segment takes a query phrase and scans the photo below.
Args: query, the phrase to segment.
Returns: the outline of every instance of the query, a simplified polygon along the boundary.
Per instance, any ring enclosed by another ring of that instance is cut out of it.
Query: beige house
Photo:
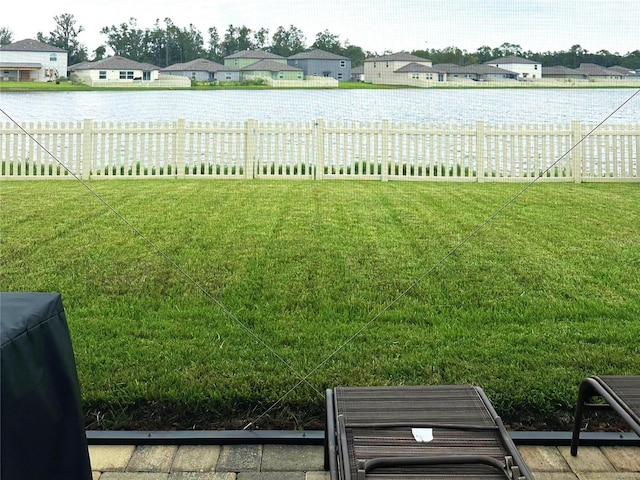
[[[0,81],[25,81],[40,82],[57,81],[60,77],[67,77],[68,54],[65,50],[31,39],[26,39],[10,44],[0,46]]]
[[[364,63],[364,77],[368,83],[376,84],[397,85],[406,85],[405,81],[408,73],[410,77],[411,72],[395,72],[410,64],[416,64],[417,66],[432,67],[432,61],[428,59],[405,53],[394,54],[368,58]]]

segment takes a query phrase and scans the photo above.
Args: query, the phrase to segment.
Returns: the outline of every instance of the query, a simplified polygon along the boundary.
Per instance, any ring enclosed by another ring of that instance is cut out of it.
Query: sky
[[[526,51],[540,52],[566,50],[577,43],[590,52],[602,50],[623,54],[640,48],[640,1],[636,0],[323,0],[282,0],[270,2],[263,0],[102,0],[32,0],[14,3],[11,10],[4,9],[0,24],[13,32],[13,41],[36,37],[38,31],[48,35],[55,27],[54,16],[68,13],[74,15],[77,25],[85,30],[77,37],[88,49],[89,55],[107,39],[99,31],[104,27],[118,26],[134,18],[139,29],[152,29],[156,20],[170,19],[178,28],[188,28],[191,23],[201,32],[206,45],[209,27],[216,27],[222,36],[229,25],[246,26],[255,31],[263,27],[268,29],[271,36],[280,25],[288,29],[291,24],[303,31],[309,47],[318,33],[326,30],[338,36],[342,44],[349,43],[376,54],[454,46],[472,52],[485,45],[495,48],[506,42],[519,45]]]

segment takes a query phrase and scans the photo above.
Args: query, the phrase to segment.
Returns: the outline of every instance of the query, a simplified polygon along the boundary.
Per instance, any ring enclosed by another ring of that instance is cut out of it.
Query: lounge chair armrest
[[[415,457],[380,457],[365,461],[360,461],[358,468],[358,475],[357,480],[365,480],[366,473],[377,468],[389,467],[410,466],[447,465],[478,464],[488,465],[502,472],[506,479],[513,480],[521,478],[517,472],[514,478],[514,473],[519,471],[518,466],[508,467],[513,463],[509,457],[505,459],[506,463],[501,462],[490,456],[476,455],[441,455],[443,456]]]

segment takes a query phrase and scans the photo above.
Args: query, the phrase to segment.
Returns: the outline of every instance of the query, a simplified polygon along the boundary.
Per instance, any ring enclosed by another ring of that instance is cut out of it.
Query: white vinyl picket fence
[[[372,123],[326,121],[274,123],[250,121],[233,123],[204,122],[112,123],[85,120],[77,123],[59,123],[0,124],[1,179],[91,179],[124,178],[236,178],[404,180],[449,181],[531,181],[534,177],[546,181],[580,182],[607,181],[638,181],[638,160],[640,152],[640,125],[605,125],[598,128],[578,122],[562,125],[493,125],[480,122],[469,125],[430,125],[399,123],[384,121]]]

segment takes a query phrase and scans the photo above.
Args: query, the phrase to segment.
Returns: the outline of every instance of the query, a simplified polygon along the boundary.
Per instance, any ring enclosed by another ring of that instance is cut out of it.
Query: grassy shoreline
[[[77,182],[1,182],[0,279],[5,291],[61,291],[72,336],[89,428],[140,428],[140,414],[153,428],[237,428],[263,414],[305,375],[310,384],[298,387],[260,422],[306,428],[320,421],[324,389],[335,385],[457,383],[481,384],[503,417],[528,423],[556,425],[569,418],[579,382],[585,375],[640,372],[640,281],[637,272],[640,267],[640,189],[634,184],[536,184],[461,248],[455,246],[523,188],[512,184],[444,184],[359,182],[197,181],[126,181],[90,182],[89,186],[198,283],[194,285]]]
[[[92,87],[84,84],[63,81],[58,84],[54,82],[0,82],[0,92],[58,92],[81,91],[156,91],[161,90],[174,91],[188,91],[217,90],[221,91],[234,90],[346,90],[373,89],[383,90],[394,89],[419,89],[419,87],[396,85],[377,85],[360,82],[341,82],[338,87],[310,87],[306,88],[296,87],[272,87],[264,85],[221,84],[217,85],[200,85],[182,88],[152,87]],[[590,83],[576,83],[572,82],[560,83],[537,83],[521,82],[517,84],[513,84],[498,82],[485,82],[472,85],[447,82],[442,85],[435,85],[426,89],[433,90],[516,89],[634,89],[640,88],[640,80],[634,84],[623,84],[594,82]]]

